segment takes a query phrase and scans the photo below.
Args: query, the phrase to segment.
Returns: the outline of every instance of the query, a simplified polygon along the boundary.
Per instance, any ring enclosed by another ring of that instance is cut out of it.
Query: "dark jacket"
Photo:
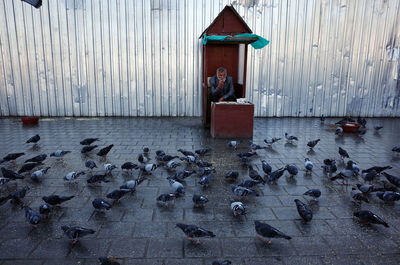
[[[232,78],[231,76],[226,76],[226,79],[222,88],[222,90],[217,88],[218,86],[219,80],[217,76],[215,74],[210,80],[211,93],[213,97],[224,97],[224,100],[232,96],[234,96],[234,88]]]

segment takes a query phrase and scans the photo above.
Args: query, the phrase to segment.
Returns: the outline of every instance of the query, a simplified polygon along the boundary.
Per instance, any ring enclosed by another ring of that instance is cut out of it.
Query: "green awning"
[[[207,36],[205,33],[202,41],[203,45],[206,45],[208,41],[212,42],[216,42],[214,41],[221,42],[243,42],[243,43],[247,42],[251,42],[252,47],[256,49],[260,49],[264,47],[269,44],[270,41],[267,40],[262,37],[255,34],[245,33],[244,34],[240,34],[232,36],[230,35],[217,35]]]

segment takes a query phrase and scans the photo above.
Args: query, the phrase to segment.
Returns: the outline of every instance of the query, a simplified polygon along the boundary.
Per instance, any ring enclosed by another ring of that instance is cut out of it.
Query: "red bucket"
[[[351,133],[355,132],[359,129],[361,125],[355,122],[347,122],[344,124],[340,126],[342,127],[344,132],[348,132]]]
[[[39,120],[39,117],[29,116],[23,116],[25,117],[21,117],[21,121],[25,124],[37,124]]]

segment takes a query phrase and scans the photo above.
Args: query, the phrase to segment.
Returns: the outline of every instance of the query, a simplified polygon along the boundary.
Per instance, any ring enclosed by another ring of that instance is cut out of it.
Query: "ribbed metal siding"
[[[45,0],[41,9],[35,9],[22,1],[2,0],[0,6],[0,115],[83,116],[201,116],[201,58],[202,46],[198,37],[227,4],[232,4],[254,32],[270,40],[270,45],[260,50],[249,49],[247,67],[247,97],[255,103],[255,116],[340,116],[344,115],[381,116],[400,116],[399,102],[400,80],[400,51],[399,47],[400,31],[400,2],[396,0],[379,1],[347,0],[266,0],[262,1],[250,0],[227,1],[207,0],[200,1],[178,0]]]

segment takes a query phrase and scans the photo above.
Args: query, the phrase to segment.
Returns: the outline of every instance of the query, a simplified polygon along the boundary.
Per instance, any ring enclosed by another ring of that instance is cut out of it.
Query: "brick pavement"
[[[58,264],[98,264],[97,257],[111,255],[123,258],[120,264],[209,264],[216,259],[220,260],[229,259],[235,264],[392,264],[400,262],[400,204],[385,205],[372,194],[370,204],[361,206],[381,216],[389,223],[390,228],[374,225],[368,226],[362,225],[352,218],[352,213],[356,208],[349,200],[350,188],[328,180],[320,167],[324,158],[339,158],[337,151],[339,145],[348,151],[352,160],[364,168],[376,165],[390,165],[394,167],[387,172],[399,177],[400,167],[400,156],[391,152],[392,147],[399,144],[400,119],[368,119],[368,132],[363,138],[347,134],[342,137],[335,137],[331,124],[338,119],[327,119],[323,126],[318,119],[275,118],[265,119],[255,119],[254,142],[262,145],[266,136],[283,137],[286,132],[299,136],[299,141],[294,146],[286,144],[284,140],[274,144],[272,149],[258,151],[259,156],[251,159],[257,170],[261,171],[261,160],[266,159],[275,169],[291,162],[302,169],[304,158],[309,157],[314,164],[314,171],[310,177],[301,172],[292,180],[286,174],[278,181],[278,185],[267,185],[259,187],[260,196],[245,202],[248,212],[247,216],[233,217],[229,207],[230,187],[223,177],[229,169],[239,170],[241,180],[249,173],[241,167],[235,153],[226,147],[227,139],[212,139],[207,131],[202,129],[200,118],[96,118],[42,119],[39,126],[24,126],[14,118],[2,118],[0,122],[0,156],[13,152],[26,152],[25,156],[17,159],[15,167],[10,163],[3,164],[8,168],[19,169],[25,159],[41,153],[48,154],[58,149],[71,150],[63,159],[47,158],[44,165],[52,167],[39,185],[27,179],[18,182],[18,187],[28,184],[31,188],[23,202],[36,209],[42,202],[41,197],[49,194],[72,195],[77,196],[52,212],[50,220],[43,221],[37,229],[32,229],[25,220],[23,212],[9,203],[0,206],[0,265],[37,264],[43,265]],[[157,206],[155,198],[162,193],[172,191],[165,178],[171,174],[160,167],[140,185],[134,195],[123,198],[120,203],[104,214],[93,212],[91,201],[97,197],[103,197],[129,179],[120,169],[120,165],[127,161],[137,162],[137,157],[143,146],[150,147],[153,160],[155,150],[162,149],[169,154],[178,154],[177,148],[192,150],[203,147],[213,147],[213,152],[206,160],[215,162],[216,171],[210,186],[204,189],[197,183],[199,178],[195,175],[188,178],[185,184],[186,196],[177,199],[174,207],[164,208]],[[106,161],[118,165],[111,181],[95,188],[87,187],[84,175],[76,185],[65,184],[62,178],[67,172],[85,169],[84,162],[90,158],[100,166],[94,172],[103,173],[102,166]],[[301,224],[293,200],[298,198],[304,201],[303,192],[311,188],[320,188],[322,192],[318,205],[313,206],[314,217],[310,224]],[[293,237],[291,241],[275,239],[271,246],[265,246],[255,235],[254,220],[264,221]],[[214,232],[217,237],[201,240],[201,245],[194,245],[186,241],[183,232],[174,226],[176,222],[199,225]],[[115,145],[104,162],[95,155],[97,148],[88,158],[81,155],[79,141],[88,137],[97,137],[102,140],[97,143],[101,148],[111,143]],[[73,248],[59,227],[66,224],[88,227],[96,230],[96,234],[85,237]],[[194,192],[206,195],[210,200],[204,209],[194,209],[191,198]],[[42,137],[37,147],[23,143],[37,132]],[[313,152],[309,152],[306,143],[317,138],[322,139]],[[2,187],[2,195],[15,188],[15,183]],[[385,127],[377,134],[371,129],[374,124],[380,124]],[[238,151],[247,151],[248,143],[240,143]],[[350,183],[357,184],[357,179],[350,179]]]

